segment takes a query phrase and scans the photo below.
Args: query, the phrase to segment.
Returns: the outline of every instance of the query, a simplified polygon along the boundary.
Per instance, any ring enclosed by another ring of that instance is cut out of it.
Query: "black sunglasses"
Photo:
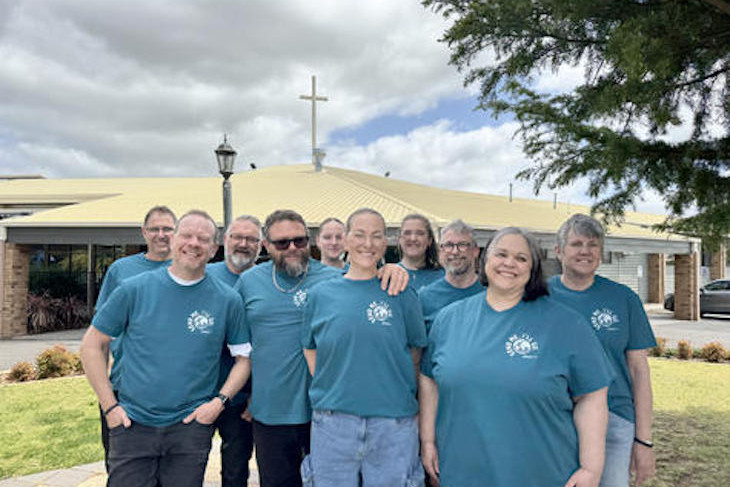
[[[305,248],[308,244],[309,238],[308,236],[301,236],[287,239],[271,240],[270,242],[276,249],[280,251],[287,250],[292,242],[296,248],[299,249]]]

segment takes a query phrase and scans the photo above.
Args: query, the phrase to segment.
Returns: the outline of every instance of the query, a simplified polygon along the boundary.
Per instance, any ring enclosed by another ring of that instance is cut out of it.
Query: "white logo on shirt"
[[[515,334],[509,337],[509,338],[505,344],[506,353],[511,357],[518,355],[523,358],[536,358],[539,347],[537,341],[528,334],[523,333],[519,335]]]
[[[590,318],[592,326],[598,331],[602,329],[614,330],[618,329],[612,325],[619,323],[620,321],[615,312],[608,308],[595,309]]]
[[[380,301],[372,301],[366,311],[368,320],[373,324],[379,323],[384,326],[392,326],[387,320],[392,317],[392,312],[389,306],[386,302]]]
[[[214,318],[206,311],[195,311],[187,318],[187,326],[189,331],[194,333],[197,332],[204,334],[209,334],[214,324]]]
[[[302,306],[306,303],[307,297],[307,293],[305,289],[299,289],[293,296],[293,301],[296,307],[298,307],[298,308]]]

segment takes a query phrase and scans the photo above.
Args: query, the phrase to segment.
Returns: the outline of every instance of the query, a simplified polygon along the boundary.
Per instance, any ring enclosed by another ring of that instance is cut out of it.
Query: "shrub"
[[[656,346],[651,348],[649,351],[650,355],[654,357],[661,357],[665,355],[666,349],[667,339],[664,337],[656,337]]]
[[[37,378],[37,371],[34,365],[26,361],[16,363],[9,372],[8,376],[10,380],[17,382],[22,382],[34,380]]]
[[[80,353],[75,353],[73,354],[74,360],[74,372],[79,374],[83,374],[84,372],[83,365],[81,360]]]
[[[68,296],[61,298],[55,298],[49,292],[45,291],[39,295],[29,293],[28,298],[28,334],[35,334],[67,329],[82,328],[89,324],[90,319],[85,302],[73,296]]]
[[[681,340],[678,342],[677,357],[680,359],[687,360],[693,358],[693,350],[689,341],[687,340]]]
[[[726,350],[720,342],[709,342],[702,348],[701,355],[703,359],[709,362],[721,362],[724,358],[726,354]]]
[[[75,371],[76,361],[74,354],[69,351],[62,345],[54,345],[54,346],[42,352],[37,356],[38,376],[39,379],[54,377],[60,377],[70,375]]]

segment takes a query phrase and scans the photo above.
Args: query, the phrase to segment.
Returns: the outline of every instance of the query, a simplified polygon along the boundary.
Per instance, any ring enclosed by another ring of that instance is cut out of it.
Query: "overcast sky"
[[[1,0],[0,15],[0,174],[40,174],[51,178],[138,176],[217,176],[214,150],[226,132],[237,153],[237,173],[246,170],[251,161],[260,167],[311,161],[311,103],[298,97],[311,91],[311,75],[317,75],[317,93],[330,99],[318,104],[318,145],[326,151],[325,165],[349,168],[446,188],[506,195],[511,181],[516,196],[531,197],[531,183],[514,181],[514,175],[528,164],[513,136],[516,125],[508,119],[494,121],[488,113],[472,111],[476,103],[473,90],[462,87],[462,75],[448,64],[448,48],[438,41],[447,26],[446,21],[414,0],[127,0],[120,2],[92,0]],[[580,80],[581,70],[571,69],[537,81],[546,89],[566,89]],[[560,202],[591,203],[584,193],[585,184],[559,190]],[[649,195],[639,210],[664,213],[658,197]],[[553,194],[547,189],[540,197],[552,200]]]

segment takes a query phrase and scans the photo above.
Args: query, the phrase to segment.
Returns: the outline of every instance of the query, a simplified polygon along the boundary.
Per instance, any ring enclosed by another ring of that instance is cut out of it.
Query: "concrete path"
[[[726,349],[730,349],[730,315],[707,315],[699,321],[676,320],[673,316],[673,312],[665,310],[659,305],[645,305],[655,336],[666,338],[668,347],[676,348],[678,340],[689,340],[693,348],[700,348],[710,342],[720,341]]]
[[[39,353],[56,344],[61,344],[73,352],[78,352],[81,339],[85,333],[85,329],[78,329],[74,330],[67,330],[36,335],[30,335],[20,336],[8,339],[0,340],[0,371],[4,370],[8,370],[16,363],[22,361],[34,362],[36,357]]]
[[[72,468],[49,471],[21,477],[10,478],[0,481],[0,487],[106,487],[107,477],[103,462],[77,466]],[[203,487],[220,487],[220,440],[216,437],[214,441],[206,471]],[[259,483],[255,460],[252,458],[249,466],[251,472],[248,483],[248,487],[258,487]]]

